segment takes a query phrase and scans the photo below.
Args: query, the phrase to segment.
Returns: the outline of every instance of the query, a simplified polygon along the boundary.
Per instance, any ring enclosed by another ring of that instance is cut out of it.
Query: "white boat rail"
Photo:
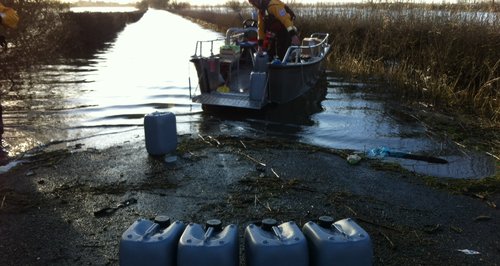
[[[314,33],[310,35],[310,38],[317,38],[322,40],[318,43],[314,45],[291,46],[288,48],[286,53],[282,61],[284,63],[289,63],[287,62],[295,63],[300,63],[300,59],[301,55],[303,49],[311,49],[311,50],[317,47],[319,47],[323,48],[328,46],[329,44],[329,34],[327,33]],[[293,62],[289,59],[294,55],[296,55],[294,58],[294,62]],[[324,53],[324,51],[320,51],[320,57],[324,56],[321,53]]]
[[[196,43],[195,52],[193,56],[191,57],[202,57],[203,49],[203,43],[210,43],[210,52],[212,57],[214,55],[213,50],[214,46],[214,42],[217,42],[225,40],[223,38],[219,38],[217,39],[201,41],[197,41]]]
[[[210,47],[210,56],[214,56],[214,43],[217,42],[224,41],[224,44],[227,45],[231,44],[233,40],[239,40],[243,38],[245,33],[250,32],[257,32],[257,28],[253,27],[250,27],[246,28],[229,28],[226,32],[226,36],[223,38],[219,38],[211,40],[196,41],[196,45],[194,55],[191,57],[203,57],[203,43],[209,43]]]
[[[219,42],[223,40],[225,45],[229,45],[233,41],[237,39],[241,39],[244,34],[248,32],[257,32],[257,28],[253,27],[247,28],[229,28],[226,32],[226,36],[223,38],[219,38],[211,40],[197,41],[196,43],[195,52],[192,57],[203,57],[203,43],[210,43],[210,56],[214,56],[214,42]],[[310,38],[314,38],[321,39],[319,43],[312,45],[290,46],[287,50],[282,62],[293,63],[300,63],[300,58],[303,50],[307,49],[311,50],[319,47],[323,48],[329,45],[329,33],[314,33],[310,35]],[[325,52],[321,50],[320,57]],[[295,55],[294,60],[289,60]]]
[[[226,32],[225,46],[231,44],[231,39],[241,39],[242,35],[243,35],[248,32],[253,32],[257,33],[258,31],[259,30],[255,27],[250,27],[246,28],[229,28]]]

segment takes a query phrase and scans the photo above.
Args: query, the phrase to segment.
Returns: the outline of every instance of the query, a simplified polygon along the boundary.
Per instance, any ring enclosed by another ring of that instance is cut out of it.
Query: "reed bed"
[[[344,75],[359,79],[370,80],[376,79],[386,83],[403,99],[415,102],[423,102],[441,109],[456,110],[482,118],[492,126],[497,127],[500,122],[500,21],[497,5],[429,5],[397,3],[391,4],[327,5],[323,4],[309,5],[296,5],[291,3],[292,8],[298,16],[296,23],[303,37],[313,32],[328,32],[332,35],[333,48],[329,58],[330,68]],[[229,27],[239,26],[243,18],[250,18],[251,8],[243,4],[240,8],[209,7],[174,10],[175,13],[214,25],[217,30],[224,31]]]

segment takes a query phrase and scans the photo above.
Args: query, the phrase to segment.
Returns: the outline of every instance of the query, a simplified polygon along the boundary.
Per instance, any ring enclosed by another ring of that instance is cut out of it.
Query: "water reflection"
[[[73,7],[72,6],[71,11],[76,13],[87,12],[130,12],[137,11],[137,8],[132,6],[112,6],[108,7],[96,6],[89,6],[87,7]]]
[[[336,77],[332,76],[328,78],[328,89],[326,98],[322,103],[324,111],[313,116],[316,126],[309,129],[302,139],[306,142],[322,146],[331,146],[343,149],[366,150],[380,146],[384,146],[407,152],[419,151],[431,149],[434,145],[433,141],[424,136],[425,128],[418,125],[416,121],[400,123],[387,114],[386,98],[372,89],[373,84],[355,83],[347,83]]]
[[[437,138],[430,137],[426,129],[416,120],[403,117],[384,96],[371,90],[374,84],[348,83],[328,72],[309,94],[288,104],[280,106],[271,106],[263,112],[202,112],[201,106],[192,103],[189,97],[189,76],[195,93],[196,74],[189,62],[196,41],[222,37],[219,33],[204,29],[198,25],[165,11],[149,10],[138,22],[128,25],[106,49],[98,53],[90,60],[72,60],[60,65],[47,66],[33,75],[37,75],[37,82],[33,84],[23,84],[14,91],[4,92],[4,106],[6,130],[4,137],[11,155],[19,154],[38,146],[50,144],[50,148],[58,149],[83,144],[85,148],[103,148],[131,141],[144,141],[143,120],[144,115],[156,111],[168,111],[176,114],[178,134],[224,134],[262,138],[275,137],[284,138],[321,146],[363,152],[375,147],[384,146],[397,151],[435,155],[451,161],[448,165],[434,165],[408,160],[398,160],[403,166],[413,171],[441,176],[478,178],[494,174],[494,164],[486,156],[466,155],[453,144]]]
[[[443,157],[449,162],[446,164],[430,164],[417,161],[393,160],[408,170],[432,176],[443,177],[470,178],[480,178],[494,175],[496,169],[494,160],[492,157],[482,154],[468,151],[460,156],[454,155],[448,155]]]

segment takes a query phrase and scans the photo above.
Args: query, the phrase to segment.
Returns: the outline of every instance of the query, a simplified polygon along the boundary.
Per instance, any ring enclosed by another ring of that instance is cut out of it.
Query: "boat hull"
[[[269,72],[268,95],[268,100],[273,103],[283,104],[291,101],[305,93],[314,86],[324,71],[323,64],[323,60],[318,61],[310,64],[290,65],[270,65]]]
[[[198,84],[201,94],[193,97],[193,102],[200,103],[204,106],[216,106],[249,109],[262,109],[269,104],[285,104],[303,95],[313,87],[324,72],[324,62],[332,46],[328,43],[328,33],[315,33],[303,41],[303,45],[289,47],[282,61],[275,59],[270,63],[265,54],[256,53],[256,43],[252,46],[247,46],[234,40],[238,34],[247,34],[249,29],[240,29],[236,28],[228,30],[225,44],[219,48],[220,54],[212,54],[213,42],[218,40],[206,41],[210,43],[210,56],[202,56],[203,41],[197,42],[195,55],[192,56],[190,61],[195,65],[198,76]]]

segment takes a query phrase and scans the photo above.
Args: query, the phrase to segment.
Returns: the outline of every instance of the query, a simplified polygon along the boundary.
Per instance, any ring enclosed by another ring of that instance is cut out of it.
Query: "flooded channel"
[[[416,120],[401,118],[384,96],[374,93],[372,89],[377,84],[349,83],[329,71],[307,96],[284,106],[274,106],[259,114],[240,112],[229,114],[204,113],[199,105],[191,102],[190,93],[197,93],[195,71],[188,58],[194,53],[195,41],[216,38],[222,36],[167,11],[148,10],[139,22],[128,25],[106,49],[99,52],[91,60],[73,60],[60,65],[45,66],[43,70],[37,73],[39,82],[24,85],[14,91],[4,91],[2,100],[5,128],[3,143],[12,157],[41,146],[57,149],[77,145],[86,148],[104,148],[126,142],[142,141],[144,137],[143,126],[143,115],[156,111],[168,111],[176,114],[178,134],[198,134],[246,136],[258,138],[283,138],[324,147],[352,150],[359,153],[365,153],[375,148],[382,147],[399,152],[430,155],[448,160],[448,164],[434,164],[421,161],[393,158],[384,158],[394,161],[415,172],[436,176],[460,178],[479,178],[492,175],[495,170],[494,160],[486,155],[472,153],[451,142],[435,137]]]

